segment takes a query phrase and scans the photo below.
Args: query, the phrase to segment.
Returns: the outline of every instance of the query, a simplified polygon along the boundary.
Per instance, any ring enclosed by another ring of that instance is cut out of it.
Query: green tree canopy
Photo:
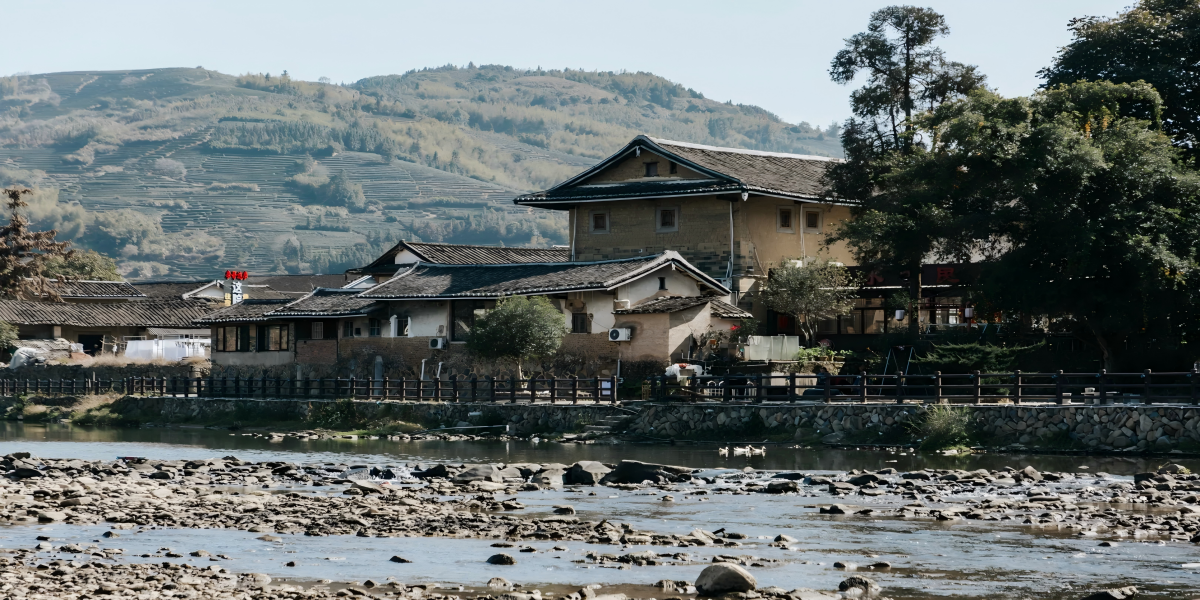
[[[1144,81],[1154,86],[1164,101],[1163,127],[1193,158],[1200,155],[1200,4],[1196,0],[1141,0],[1129,10],[1113,18],[1085,17],[1070,22],[1074,40],[1061,49],[1053,64],[1038,74],[1047,80],[1047,88],[1083,80],[1107,80],[1116,83],[1132,83]],[[1140,114],[1142,119],[1152,119],[1152,114]]]
[[[487,358],[502,358],[516,360],[519,376],[523,378],[522,364],[529,359],[552,355],[557,351],[567,331],[564,314],[544,296],[528,297],[522,295],[499,299],[495,308],[476,318],[467,340],[467,346],[472,352]]]
[[[809,345],[814,341],[818,321],[831,319],[848,312],[857,296],[857,286],[846,268],[829,260],[809,258],[802,261],[787,261],[770,269],[769,275],[761,291],[763,300],[773,311],[794,316]]]
[[[28,220],[22,212],[27,206],[24,197],[32,192],[27,189],[10,188],[3,191],[9,213],[9,222],[0,227],[0,297],[26,299],[48,297],[56,300],[60,299],[53,285],[48,284],[45,271],[47,263],[51,258],[69,256],[69,242],[56,242],[54,230],[44,231],[30,231]]]
[[[1200,239],[1200,179],[1179,163],[1180,153],[1155,123],[1140,116],[1160,114],[1162,100],[1147,83],[1080,82],[1039,92],[1030,98],[1007,98],[979,89],[966,99],[946,103],[915,121],[931,144],[906,155],[894,154],[877,193],[859,211],[859,217],[840,233],[864,262],[892,258],[896,232],[917,232],[934,254],[963,261],[981,258],[989,264],[981,284],[986,301],[1011,314],[1054,317],[1095,342],[1110,369],[1121,341],[1134,332],[1164,327],[1174,315],[1174,331],[1161,330],[1176,337],[1192,302],[1191,289],[1198,288],[1196,239]]]
[[[46,260],[44,272],[45,277],[60,279],[77,279],[97,281],[122,281],[123,277],[119,274],[115,261],[111,258],[92,250],[75,250],[65,255],[51,256]]]

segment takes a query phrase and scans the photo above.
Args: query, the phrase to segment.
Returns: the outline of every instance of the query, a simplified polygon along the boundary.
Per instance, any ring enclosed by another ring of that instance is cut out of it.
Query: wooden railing
[[[865,402],[916,403],[939,402],[980,404],[987,403],[1013,403],[1097,404],[1136,403],[1148,404],[1179,403],[1200,404],[1200,372],[1154,372],[1147,370],[1140,373],[1063,373],[1030,373],[1018,371],[1008,373],[930,374],[876,374],[860,373],[856,375],[795,374],[702,376],[678,379],[662,377],[653,378],[649,383],[648,398],[658,401],[759,403],[764,402]]]
[[[113,392],[137,396],[283,399],[296,398],[359,399],[421,401],[523,403],[617,403],[617,378],[531,378],[527,379],[479,377],[424,380],[412,378],[307,378],[299,379],[227,377],[190,378],[186,377],[130,377],[114,380],[19,379],[0,380],[0,396],[42,395],[80,395]]]

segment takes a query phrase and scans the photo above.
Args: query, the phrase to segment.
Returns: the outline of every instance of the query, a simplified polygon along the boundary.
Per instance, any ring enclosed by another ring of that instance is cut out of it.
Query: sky
[[[827,67],[847,37],[864,30],[870,14],[889,2],[853,0],[762,0],[663,2],[574,2],[542,0],[399,2],[276,0],[204,1],[200,2],[111,0],[106,1],[0,0],[0,15],[20,31],[0,55],[0,74],[201,66],[232,74],[287,71],[295,78],[313,80],[324,75],[339,83],[444,64],[497,64],[526,67],[653,72],[717,100],[762,106],[788,121],[825,125],[849,117],[848,95],[852,87],[830,83]],[[1027,95],[1041,83],[1036,75],[1070,39],[1069,19],[1087,15],[1114,16],[1135,0],[936,0],[918,3],[945,14],[952,32],[938,43],[950,59],[979,66],[993,88],[1006,95]]]

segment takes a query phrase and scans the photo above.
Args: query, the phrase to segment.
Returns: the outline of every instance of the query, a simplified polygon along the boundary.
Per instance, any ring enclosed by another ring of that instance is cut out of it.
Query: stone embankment
[[[971,419],[979,430],[1001,442],[1035,446],[1053,440],[1069,439],[1080,445],[1095,449],[1127,449],[1164,451],[1200,444],[1200,407],[1178,405],[965,405],[957,409],[971,412]],[[750,430],[793,433],[798,439],[807,430],[825,436],[836,434],[830,441],[858,438],[863,441],[900,430],[919,419],[927,407],[916,405],[838,403],[834,404],[795,404],[741,405],[669,404],[646,406],[630,428],[633,432],[656,437],[712,436],[723,431]]]

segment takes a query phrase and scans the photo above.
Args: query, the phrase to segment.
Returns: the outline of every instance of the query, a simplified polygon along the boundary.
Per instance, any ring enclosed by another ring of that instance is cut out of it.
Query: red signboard
[[[240,280],[244,280],[248,279],[248,272],[244,271],[239,271],[227,270],[225,273],[225,279]]]

